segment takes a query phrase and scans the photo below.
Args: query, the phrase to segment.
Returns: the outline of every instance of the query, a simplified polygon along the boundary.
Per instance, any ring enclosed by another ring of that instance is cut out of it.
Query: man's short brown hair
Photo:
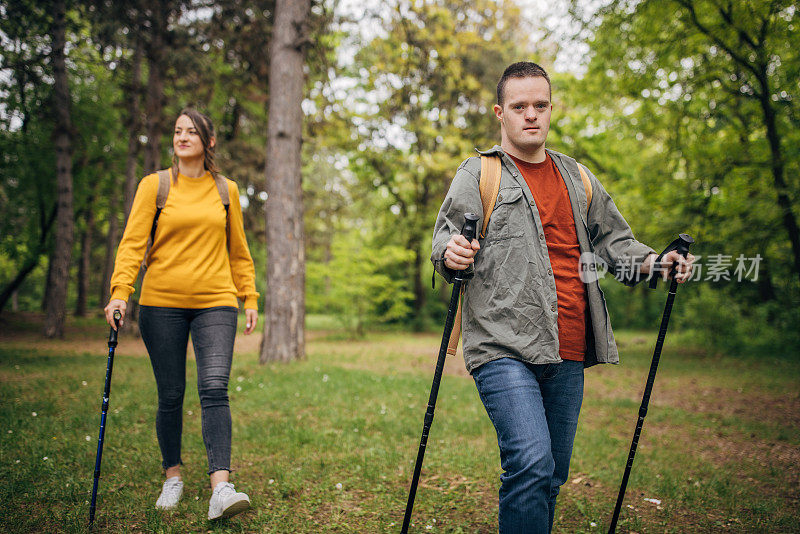
[[[523,61],[514,63],[508,66],[503,73],[497,85],[497,104],[502,107],[504,95],[503,93],[506,82],[509,78],[542,77],[546,79],[552,95],[551,81],[547,73],[540,65],[533,62]]]

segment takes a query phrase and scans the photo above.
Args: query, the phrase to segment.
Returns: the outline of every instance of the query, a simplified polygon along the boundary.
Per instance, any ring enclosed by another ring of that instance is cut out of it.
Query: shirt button
[[[548,275],[552,275],[553,273],[552,268],[548,268],[548,272],[547,270]]]
[[[511,174],[513,175],[511,176],[517,177],[517,173],[515,172]]]
[[[539,236],[539,238],[540,240],[544,240],[544,235],[540,233]]]
[[[534,206],[535,204],[535,202],[533,201],[531,201],[529,202],[530,206]]]
[[[502,201],[502,195],[498,195],[497,200],[498,202]]]
[[[557,308],[557,305],[556,304],[552,304],[551,306],[551,310],[552,312],[556,312]]]

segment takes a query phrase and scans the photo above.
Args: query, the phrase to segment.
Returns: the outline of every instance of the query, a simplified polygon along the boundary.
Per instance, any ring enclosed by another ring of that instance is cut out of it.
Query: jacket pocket
[[[511,187],[509,188],[503,188],[499,190],[494,209],[490,216],[486,232],[486,241],[490,243],[496,241],[519,237],[523,236],[523,225],[524,205],[522,187]]]

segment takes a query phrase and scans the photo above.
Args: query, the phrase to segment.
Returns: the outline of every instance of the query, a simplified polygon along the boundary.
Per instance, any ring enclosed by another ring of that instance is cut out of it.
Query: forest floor
[[[333,329],[312,327],[307,334],[307,359],[289,364],[258,365],[259,335],[238,337],[230,384],[233,431],[233,482],[252,497],[252,510],[228,520],[209,522],[206,518],[209,493],[194,361],[190,354],[184,410],[183,452],[185,495],[175,512],[157,512],[153,506],[161,485],[160,456],[154,430],[156,389],[142,340],[123,334],[116,353],[95,525],[103,532],[249,532],[302,533],[399,532],[417,450],[440,333],[375,332],[355,341]],[[800,361],[742,354],[722,355],[668,336],[627,492],[619,532],[800,532]],[[0,532],[86,532],[107,351],[107,329],[99,319],[69,320],[65,340],[42,340],[40,314],[7,314],[0,318],[0,483]],[[412,532],[497,532],[497,493],[501,471],[495,433],[459,356],[446,365],[414,510]],[[587,369],[585,394],[568,483],[561,488],[554,532],[606,532],[628,451],[655,338],[655,332],[617,331],[622,364]]]

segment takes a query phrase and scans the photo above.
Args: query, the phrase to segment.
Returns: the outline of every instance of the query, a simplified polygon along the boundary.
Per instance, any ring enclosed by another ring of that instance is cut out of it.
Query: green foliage
[[[361,89],[351,130],[358,141],[357,151],[350,156],[351,167],[358,181],[358,192],[371,196],[376,215],[375,222],[386,243],[398,239],[414,254],[406,269],[414,292],[414,311],[419,314],[428,297],[423,278],[423,264],[427,264],[430,251],[428,238],[436,214],[454,173],[461,161],[473,153],[474,147],[492,145],[498,132],[491,113],[494,87],[505,65],[519,56],[518,36],[523,28],[518,9],[512,2],[475,1],[393,2],[388,4],[380,23],[383,31],[356,54],[351,73]]]
[[[340,232],[334,240],[330,260],[324,263],[312,262],[307,265],[307,308],[310,313],[323,313],[333,315],[353,334],[364,337],[366,327],[404,320],[411,310],[409,303],[413,295],[407,288],[407,280],[397,268],[410,262],[412,252],[399,245],[378,245],[361,232],[355,230],[348,232]]]
[[[660,249],[680,232],[691,233],[698,242],[692,251],[707,267],[712,255],[763,257],[758,281],[692,283],[698,297],[682,305],[695,306],[693,320],[684,325],[713,336],[707,340],[728,348],[739,342],[754,346],[769,338],[777,349],[792,338],[789,317],[797,315],[800,287],[790,234],[800,212],[800,162],[797,96],[800,61],[795,35],[798,15],[793,2],[721,2],[680,0],[646,1],[608,3],[589,24],[592,35],[586,75],[579,79],[562,75],[555,78],[554,98],[564,113],[554,113],[552,144],[572,154],[593,169],[617,203],[640,240]],[[628,319],[613,310],[612,320],[625,324]]]
[[[714,254],[763,258],[757,282],[695,281],[681,293],[688,315],[681,328],[693,328],[720,349],[742,343],[763,351],[762,340],[790,351],[799,345],[795,336],[800,288],[790,225],[800,217],[800,112],[797,107],[800,53],[795,41],[798,15],[794,2],[683,0],[611,1],[585,19],[581,35],[589,37],[581,76],[551,68],[559,45],[546,36],[532,50],[525,38],[540,29],[512,0],[393,0],[376,9],[345,16],[338,3],[325,0],[312,5],[302,162],[310,311],[332,310],[355,331],[387,322],[415,329],[440,326],[449,292],[445,284],[430,289],[429,237],[436,212],[459,163],[477,148],[496,143],[499,131],[492,112],[495,85],[503,68],[512,61],[530,58],[549,67],[555,107],[548,146],[574,156],[595,172],[632,226],[638,239],[659,249],[681,231],[694,235],[701,264]],[[170,2],[171,21],[164,96],[167,123],[187,104],[207,111],[217,125],[219,167],[239,184],[261,298],[266,294],[264,268],[268,245],[264,240],[264,148],[266,143],[268,51],[274,0],[219,1],[194,4]],[[48,11],[36,2],[20,1],[4,4],[0,102],[0,289],[31,264],[36,265],[17,295],[21,307],[35,310],[42,298],[51,241],[45,229],[55,207],[52,90]],[[132,97],[131,68],[137,43],[147,43],[142,7],[99,0],[71,5],[68,14],[68,66],[72,98],[76,237],[91,232],[90,306],[96,306],[110,218],[121,217],[121,191],[131,125],[128,104]],[[604,285],[614,325],[644,329],[658,321],[663,299],[641,286],[631,290],[608,280]],[[163,161],[168,160],[169,135],[163,135]],[[366,287],[366,302],[355,304]],[[391,258],[377,267],[375,258]],[[149,74],[145,57],[142,80]]]
[[[0,273],[0,287],[4,288],[21,271],[39,264],[49,253],[52,230],[51,222],[55,207],[55,151],[53,142],[52,77],[49,55],[49,16],[32,6],[20,5],[12,18],[4,19],[1,29],[9,38],[3,66],[13,74],[3,78],[0,99],[4,108],[0,133],[0,151],[3,155],[0,167],[0,198],[5,216],[0,224],[0,253],[10,265]],[[73,121],[73,177],[77,234],[88,231],[84,223],[90,209],[96,220],[108,220],[108,191],[113,189],[124,160],[121,144],[116,141],[124,134],[124,122],[117,104],[123,95],[116,73],[103,56],[103,51],[93,44],[87,21],[77,9],[68,14],[69,45],[67,62]],[[26,306],[40,300],[43,289],[42,280],[33,278],[19,290],[20,302]],[[94,270],[93,283],[99,285],[101,270]],[[97,250],[96,264],[101,261],[102,250]]]
[[[800,334],[796,328],[800,321],[800,312],[796,306],[785,307],[774,301],[755,306],[743,302],[729,291],[713,288],[706,284],[700,284],[690,291],[683,291],[681,310],[676,316],[676,329],[689,331],[694,342],[721,353],[735,353],[746,350],[769,357],[790,358],[797,358],[797,348],[800,344]]]

